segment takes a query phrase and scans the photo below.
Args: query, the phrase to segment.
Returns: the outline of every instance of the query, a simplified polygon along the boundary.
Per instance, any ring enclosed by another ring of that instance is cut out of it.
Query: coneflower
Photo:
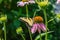
[[[30,3],[31,4],[35,3],[35,1],[33,0],[21,0],[23,1],[18,1],[17,4],[17,6],[23,6]]]
[[[46,28],[43,22],[43,18],[41,16],[38,16],[34,17],[33,21],[34,19],[34,23],[31,29],[31,32],[34,33],[37,31],[40,33],[42,29],[43,33],[44,32],[46,31]]]

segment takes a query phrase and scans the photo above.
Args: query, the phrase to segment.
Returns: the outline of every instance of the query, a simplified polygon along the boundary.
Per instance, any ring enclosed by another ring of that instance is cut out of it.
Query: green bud
[[[22,27],[20,27],[16,29],[17,34],[19,34],[23,32],[23,31]]]
[[[60,14],[57,14],[56,17],[60,19]]]
[[[48,5],[48,0],[46,0],[40,1],[36,0],[36,2],[40,7],[44,7]]]
[[[1,15],[0,20],[1,21],[6,21],[7,19],[7,15]]]

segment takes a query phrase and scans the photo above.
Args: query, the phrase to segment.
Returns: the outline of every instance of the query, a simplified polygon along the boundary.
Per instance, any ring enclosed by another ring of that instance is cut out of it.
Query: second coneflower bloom
[[[23,6],[30,3],[31,4],[35,3],[35,1],[33,0],[21,0],[23,1],[18,1],[17,4],[17,6]]]
[[[41,16],[37,16],[33,18],[34,22],[34,23],[31,29],[32,34],[36,32],[37,30],[40,34],[41,30],[44,32],[46,31],[46,28],[43,22],[43,18]]]

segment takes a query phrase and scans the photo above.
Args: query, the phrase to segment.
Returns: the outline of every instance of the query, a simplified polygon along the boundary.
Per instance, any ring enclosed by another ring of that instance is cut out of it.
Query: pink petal
[[[41,31],[40,26],[39,23],[37,29],[40,34]]]
[[[31,1],[35,1],[33,0],[28,0]]]
[[[24,2],[24,4],[29,4],[29,2]]]
[[[46,30],[46,28],[44,24],[42,23],[38,24],[40,25],[41,30],[45,32]]]
[[[29,1],[29,3],[33,4],[34,3],[36,2],[34,1]]]
[[[60,3],[60,0],[57,0],[56,4],[57,2],[57,4]]]
[[[22,2],[17,2],[17,6],[24,6],[25,5],[24,2],[20,1]]]
[[[33,24],[33,27],[31,29],[32,34],[36,32],[37,30],[37,24]]]

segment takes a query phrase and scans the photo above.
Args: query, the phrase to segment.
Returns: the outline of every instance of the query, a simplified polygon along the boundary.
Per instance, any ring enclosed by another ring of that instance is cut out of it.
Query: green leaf
[[[14,20],[13,23],[16,28],[20,26],[20,24],[19,20]]]
[[[3,0],[0,0],[0,4],[1,4]]]
[[[40,35],[37,35],[35,39],[36,40],[38,40],[40,37]],[[42,37],[46,35],[46,33],[44,33],[41,34]],[[48,33],[47,31],[48,34],[53,32],[54,31],[49,31]]]

